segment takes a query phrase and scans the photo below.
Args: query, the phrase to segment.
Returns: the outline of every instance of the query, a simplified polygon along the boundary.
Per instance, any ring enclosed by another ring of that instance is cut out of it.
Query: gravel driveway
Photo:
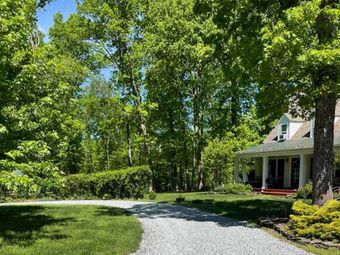
[[[139,249],[134,255],[188,255],[186,254],[199,255],[221,254],[230,255],[249,255],[253,254],[264,255],[295,255],[299,254],[304,255],[308,253],[276,238],[257,228],[247,226],[245,223],[223,217],[210,213],[203,212],[195,209],[172,205],[126,201],[93,200],[89,201],[60,201],[17,203],[14,204],[82,204],[112,206],[124,208],[132,212],[138,216],[143,225],[144,231],[143,239]]]

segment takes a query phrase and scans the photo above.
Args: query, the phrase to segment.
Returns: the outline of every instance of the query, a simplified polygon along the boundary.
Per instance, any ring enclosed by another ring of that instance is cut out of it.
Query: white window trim
[[[278,142],[284,141],[289,139],[289,123],[283,123],[279,125],[278,132]],[[286,130],[285,134],[283,134],[282,130],[282,126],[286,126]],[[280,137],[281,135],[285,135],[286,137],[286,139],[280,139]]]

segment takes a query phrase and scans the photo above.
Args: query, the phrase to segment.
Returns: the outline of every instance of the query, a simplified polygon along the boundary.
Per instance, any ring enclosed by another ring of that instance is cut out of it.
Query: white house
[[[307,182],[312,179],[313,153],[313,145],[314,141],[313,136],[314,120],[309,121],[299,118],[295,118],[286,112],[280,119],[276,127],[272,130],[263,143],[252,148],[235,153],[235,180],[250,183],[254,188],[262,191],[276,189],[296,189],[302,186]],[[335,127],[334,148],[335,152],[340,152],[340,103],[337,104],[335,118]],[[247,174],[240,165],[241,158],[253,158],[255,163],[251,172]],[[340,169],[336,168],[334,175],[334,182],[340,183]]]

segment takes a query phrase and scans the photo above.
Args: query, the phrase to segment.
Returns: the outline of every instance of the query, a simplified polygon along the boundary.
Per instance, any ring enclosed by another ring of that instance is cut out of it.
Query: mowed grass
[[[122,209],[110,207],[92,206],[64,205],[58,206],[4,206],[0,207],[0,255],[98,255],[128,254],[137,250],[142,237],[143,230],[138,219]]]
[[[261,217],[286,216],[291,212],[291,208],[294,200],[291,198],[263,195],[253,194],[246,194],[242,195],[234,194],[210,194],[206,192],[192,192],[190,193],[181,193],[181,196],[185,198],[185,201],[181,203],[182,205],[196,208],[240,220],[247,221],[250,223],[255,223]],[[164,203],[175,203],[176,199],[179,195],[179,193],[157,193],[157,197],[154,201]],[[147,197],[145,200],[150,201]]]

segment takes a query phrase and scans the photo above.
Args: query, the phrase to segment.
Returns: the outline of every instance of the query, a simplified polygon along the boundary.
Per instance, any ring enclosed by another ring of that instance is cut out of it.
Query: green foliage
[[[289,231],[294,234],[301,237],[311,238],[315,238],[323,240],[329,240],[339,242],[340,238],[340,202],[335,200],[331,200],[327,202],[324,206],[320,207],[313,205],[309,205],[304,203],[303,201],[299,200],[294,203],[292,208],[294,212],[290,217],[290,223],[288,227]]]
[[[148,197],[150,200],[155,200],[157,196],[156,192],[149,192]]]
[[[254,112],[242,118],[242,123],[237,127],[233,128],[232,132],[227,132],[222,139],[215,139],[209,142],[203,153],[204,181],[205,187],[213,189],[224,184],[232,182],[234,177],[233,171],[234,161],[234,152],[247,148],[259,143],[262,139],[260,135],[259,135],[261,127],[259,123],[260,121],[256,119],[256,116],[253,116]]]
[[[220,186],[214,189],[214,191],[218,193],[233,194],[246,194],[252,192],[253,189],[251,185],[247,184],[237,183],[228,183],[223,186]]]
[[[253,189],[251,185],[247,184],[237,183],[229,183],[224,186],[225,188],[225,192],[229,194],[243,194],[250,193],[252,190]]]
[[[296,194],[296,198],[301,198],[305,199],[308,198],[312,198],[312,192],[313,186],[311,182],[309,182],[304,185],[304,186],[299,188]]]
[[[119,170],[109,171],[92,174],[80,174],[70,175],[65,178],[65,186],[63,192],[64,197],[91,196],[101,198],[105,197],[116,198],[141,198],[148,190],[150,183],[150,178],[151,172],[147,166],[140,166]]]
[[[38,186],[34,183],[33,179],[32,179],[25,175],[21,175],[7,172],[5,171],[1,171],[0,174],[0,197],[5,198],[7,195],[11,195],[12,197],[21,198],[28,198],[36,196],[38,191]]]

